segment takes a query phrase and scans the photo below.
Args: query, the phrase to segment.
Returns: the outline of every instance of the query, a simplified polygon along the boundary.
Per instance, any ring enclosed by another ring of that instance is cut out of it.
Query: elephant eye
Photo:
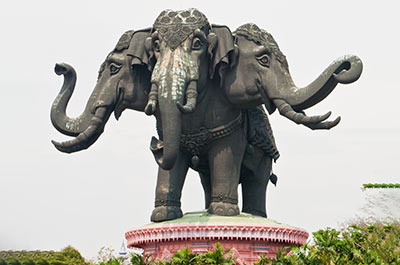
[[[110,74],[112,75],[118,73],[121,67],[122,66],[115,63],[111,63],[109,69],[110,67]]]
[[[192,50],[199,50],[203,45],[202,41],[198,38],[194,38],[192,44]]]
[[[153,42],[153,47],[154,51],[159,52],[160,50],[160,42],[158,39]]]
[[[268,67],[270,66],[270,61],[268,55],[264,54],[258,57],[256,57],[257,61],[263,66]]]

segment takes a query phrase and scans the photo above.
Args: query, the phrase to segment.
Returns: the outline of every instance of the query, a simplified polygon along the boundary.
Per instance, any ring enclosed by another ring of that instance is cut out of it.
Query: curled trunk
[[[95,89],[90,97],[85,109],[81,115],[75,118],[71,118],[66,115],[66,108],[74,90],[76,82],[76,73],[73,67],[67,64],[62,63],[60,64],[56,64],[55,71],[57,75],[64,75],[64,82],[61,90],[54,101],[52,105],[51,112],[51,121],[53,125],[57,130],[66,135],[71,136],[77,136],[85,131],[89,126],[92,120],[95,116],[95,109],[93,108],[98,97],[99,89]]]
[[[51,141],[60,152],[71,153],[86,149],[94,143],[102,133],[105,125],[114,109],[116,104],[120,99],[123,94],[123,86],[120,87],[121,80],[113,84],[105,83],[99,80],[87,104],[85,111],[78,118],[70,118],[65,113],[68,102],[73,92],[76,80],[76,74],[73,68],[66,64],[57,64],[55,68],[56,73],[60,75],[64,74],[64,84],[59,94],[53,104],[51,112],[51,119],[54,127],[62,133],[71,136],[75,136],[74,139],[63,142]]]
[[[269,96],[274,99],[284,99],[295,111],[300,111],[308,108],[318,103],[328,96],[331,93],[338,83],[348,84],[357,80],[360,76],[362,71],[363,65],[359,57],[350,55],[349,56],[345,56],[336,60],[322,72],[320,76],[310,84],[303,88],[297,88],[291,81],[289,87],[284,87],[278,92]]]

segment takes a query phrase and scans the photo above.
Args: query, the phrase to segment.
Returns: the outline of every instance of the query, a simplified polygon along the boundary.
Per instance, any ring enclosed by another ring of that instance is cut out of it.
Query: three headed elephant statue
[[[340,118],[327,122],[330,113],[319,116],[307,116],[303,110],[315,105],[328,96],[338,83],[352,83],[361,76],[362,64],[357,56],[347,56],[335,61],[309,86],[302,88],[296,87],[291,78],[286,59],[271,35],[253,24],[246,24],[240,27],[232,34],[228,27],[209,24],[206,16],[195,8],[182,11],[165,10],[157,18],[152,28],[126,32],[101,67],[97,84],[83,113],[77,119],[66,116],[66,107],[74,89],[76,77],[74,69],[66,64],[56,64],[55,73],[64,75],[64,84],[52,107],[51,120],[57,131],[76,138],[60,143],[52,141],[56,148],[63,152],[70,153],[86,149],[96,141],[101,134],[112,111],[117,119],[126,108],[141,111],[156,118],[158,136],[151,139],[150,148],[159,166],[154,209],[150,220],[157,222],[181,217],[181,193],[188,169],[192,168],[199,173],[205,194],[205,206],[210,214],[229,216],[239,215],[237,188],[242,184],[243,212],[266,217],[265,197],[268,181],[276,183],[276,177],[272,172],[272,164],[279,156],[270,124],[262,104],[271,115],[277,108],[280,114],[296,123],[314,129],[330,129],[339,123]]]

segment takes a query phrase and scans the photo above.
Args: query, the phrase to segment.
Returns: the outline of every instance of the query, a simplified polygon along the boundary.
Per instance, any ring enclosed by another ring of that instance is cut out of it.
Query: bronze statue
[[[52,122],[56,129],[75,139],[60,143],[52,141],[58,150],[69,153],[86,149],[98,139],[112,111],[117,119],[125,109],[134,109],[156,117],[159,139],[152,137],[150,148],[159,167],[154,210],[151,217],[151,221],[162,221],[182,217],[180,200],[183,184],[189,167],[199,172],[205,195],[205,206],[211,214],[230,216],[239,215],[237,187],[241,182],[243,194],[243,212],[266,217],[265,201],[267,185],[270,179],[276,185],[276,177],[272,172],[272,160],[276,161],[279,155],[268,119],[262,108],[263,103],[271,115],[277,107],[280,114],[297,123],[313,129],[329,129],[337,125],[341,118],[326,122],[331,112],[320,116],[307,116],[303,110],[315,105],[329,95],[338,83],[353,83],[361,75],[362,63],[357,56],[346,56],[333,62],[315,81],[305,88],[297,88],[291,78],[286,59],[271,35],[253,24],[246,24],[240,27],[232,34],[227,26],[210,25],[205,15],[195,9],[181,11],[165,10],[157,18],[152,28],[126,32],[101,67],[97,84],[82,115],[74,119],[65,115],[66,106],[74,88],[76,76],[72,67],[65,64],[56,64],[55,73],[64,75],[64,86],[53,104],[51,115]]]

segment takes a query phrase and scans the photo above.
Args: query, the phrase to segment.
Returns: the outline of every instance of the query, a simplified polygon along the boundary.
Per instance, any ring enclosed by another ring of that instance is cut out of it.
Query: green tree
[[[312,244],[291,248],[289,255],[285,255],[285,250],[281,250],[274,259],[261,257],[256,265],[273,264],[309,264],[313,265],[322,264],[400,264],[400,222],[386,223],[377,222],[373,223],[359,223],[351,225],[340,231],[330,228],[313,233],[314,241]]]
[[[199,256],[197,255],[199,254],[192,253],[190,249],[187,247],[181,250],[180,250],[173,255],[170,261],[166,262],[166,265],[187,265],[198,264],[197,260]]]
[[[217,243],[216,244],[216,248],[214,251],[210,251],[203,254],[199,256],[198,260],[198,264],[217,264],[230,265],[234,265],[236,264],[235,259],[232,255],[231,251],[229,250],[224,251],[219,242]]]
[[[100,262],[99,265],[121,265],[123,260],[124,259],[120,258],[112,257],[112,258],[104,262]]]
[[[141,255],[135,253],[131,253],[131,260],[130,258],[131,264],[140,265],[146,265],[153,264],[155,263],[151,262],[151,255],[148,255],[144,257]]]
[[[17,259],[13,257],[13,258],[10,259],[6,262],[10,265],[21,265],[20,261]]]
[[[35,263],[38,265],[50,265],[48,261],[47,260],[43,258],[39,258],[38,260],[35,260]]]
[[[27,258],[23,260],[22,259],[21,264],[24,265],[36,265],[36,264],[32,259],[28,258]]]

